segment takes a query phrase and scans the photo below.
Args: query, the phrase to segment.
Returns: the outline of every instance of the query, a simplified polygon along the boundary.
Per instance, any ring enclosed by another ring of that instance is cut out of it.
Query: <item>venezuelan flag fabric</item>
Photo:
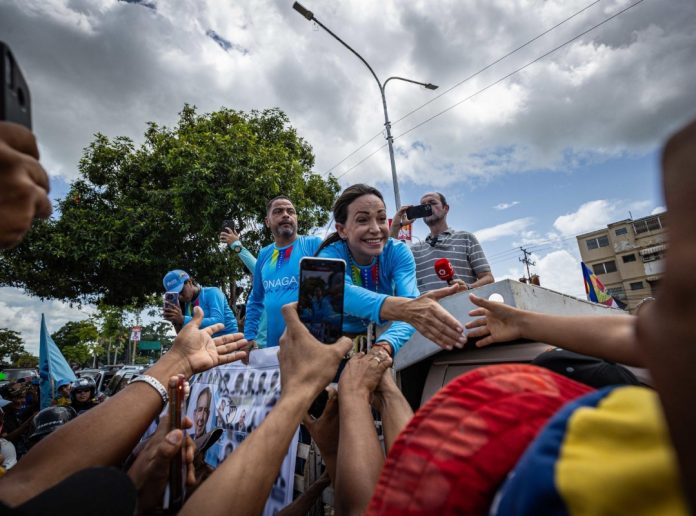
[[[585,288],[588,299],[593,302],[603,304],[610,307],[621,308],[615,299],[611,295],[607,293],[604,285],[601,281],[587,266],[584,262],[581,262]]]
[[[496,497],[491,510],[492,515],[615,515],[648,516],[689,514],[679,482],[676,458],[656,393],[646,388],[631,386],[614,386],[586,395],[568,404],[554,416],[525,452]]]

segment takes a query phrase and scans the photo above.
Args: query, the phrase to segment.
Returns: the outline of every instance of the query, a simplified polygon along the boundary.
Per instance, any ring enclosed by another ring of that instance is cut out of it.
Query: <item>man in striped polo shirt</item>
[[[421,199],[421,204],[429,204],[432,208],[432,214],[423,219],[430,231],[424,242],[416,244],[411,247],[416,263],[417,287],[423,293],[446,286],[437,275],[434,268],[435,261],[441,258],[447,258],[451,263],[455,271],[455,278],[464,281],[469,289],[495,282],[490,267],[483,251],[478,241],[474,235],[465,231],[457,231],[448,227],[446,219],[449,207],[443,194],[436,192],[432,192],[424,195]],[[393,219],[407,225],[413,221],[403,220],[406,209],[410,206],[403,206]],[[394,223],[392,229],[392,236],[398,233],[399,223]]]

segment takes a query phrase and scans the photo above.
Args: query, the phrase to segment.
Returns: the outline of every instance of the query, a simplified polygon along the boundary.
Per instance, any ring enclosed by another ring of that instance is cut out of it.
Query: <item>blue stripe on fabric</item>
[[[567,516],[569,513],[555,483],[555,470],[568,427],[569,421],[576,410],[582,407],[595,407],[618,386],[611,386],[583,396],[567,404],[554,415],[529,446],[499,491],[491,510],[491,515],[550,515]]]

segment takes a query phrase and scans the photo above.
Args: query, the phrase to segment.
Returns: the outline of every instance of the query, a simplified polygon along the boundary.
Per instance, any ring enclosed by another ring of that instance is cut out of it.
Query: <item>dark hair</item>
[[[421,199],[427,195],[431,195],[433,194],[438,196],[440,201],[443,206],[448,206],[445,196],[442,193],[438,192],[428,192],[422,196]]]
[[[373,187],[365,184],[355,184],[345,189],[336,200],[333,206],[333,218],[336,223],[345,224],[347,220],[349,206],[357,199],[365,195],[376,195],[384,204],[384,198],[380,191]],[[324,240],[317,251],[316,255],[324,248],[333,243],[342,240],[337,232],[333,232]]]
[[[291,199],[288,196],[284,195],[279,195],[269,200],[266,205],[266,211],[267,215],[270,210],[273,203],[278,200],[286,200],[292,203]]]

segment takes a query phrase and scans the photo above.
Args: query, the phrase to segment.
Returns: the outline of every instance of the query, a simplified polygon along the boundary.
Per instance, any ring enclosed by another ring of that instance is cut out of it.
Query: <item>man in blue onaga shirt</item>
[[[179,296],[179,305],[168,303],[164,310],[164,318],[173,324],[177,333],[192,319],[194,306],[198,306],[204,311],[204,318],[199,326],[203,328],[219,323],[225,324],[225,328],[212,336],[216,337],[238,332],[237,321],[222,291],[216,287],[203,287],[197,284],[186,271],[176,269],[168,272],[163,279],[164,288],[168,292],[177,292]]]
[[[274,243],[263,248],[259,253],[253,276],[253,286],[247,305],[245,324],[245,338],[251,342],[255,340],[259,324],[259,319],[265,308],[267,319],[267,336],[266,347],[277,346],[286,325],[281,314],[281,306],[298,300],[299,284],[299,262],[302,257],[314,255],[321,243],[321,238],[317,236],[297,236],[297,214],[291,201],[285,196],[278,196],[268,201],[265,222],[273,234]]]

